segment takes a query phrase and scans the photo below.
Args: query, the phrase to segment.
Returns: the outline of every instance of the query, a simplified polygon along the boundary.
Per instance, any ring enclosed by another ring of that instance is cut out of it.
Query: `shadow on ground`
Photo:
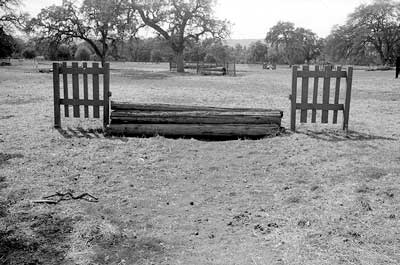
[[[84,138],[88,139],[103,138],[104,136],[103,129],[101,128],[95,129],[91,129],[75,128],[71,128],[69,127],[65,129],[61,128],[56,129],[63,137],[68,139],[73,138]]]
[[[398,139],[369,134],[361,132],[354,131],[332,130],[315,131],[309,130],[305,130],[307,131],[297,131],[297,133],[303,134],[315,139],[327,141],[331,142],[352,141],[361,141],[378,140],[382,140],[395,141]]]
[[[76,138],[97,139],[106,137],[107,139],[114,140],[119,140],[125,142],[129,140],[129,138],[142,138],[163,137],[169,139],[193,139],[206,142],[221,142],[225,141],[248,140],[257,140],[279,136],[285,131],[282,129],[271,135],[263,136],[265,135],[252,137],[246,136],[206,136],[202,135],[198,136],[191,136],[189,137],[185,136],[153,135],[155,134],[145,135],[134,135],[114,134],[112,135],[105,131],[101,128],[94,129],[74,128],[69,127],[65,129],[63,128],[55,128],[63,137],[67,139]]]

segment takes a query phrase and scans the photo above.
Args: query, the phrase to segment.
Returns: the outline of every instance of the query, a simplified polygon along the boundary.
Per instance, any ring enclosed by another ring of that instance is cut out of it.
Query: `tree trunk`
[[[182,73],[184,72],[184,59],[183,50],[179,50],[181,51],[176,51],[175,57],[176,56],[177,72]]]

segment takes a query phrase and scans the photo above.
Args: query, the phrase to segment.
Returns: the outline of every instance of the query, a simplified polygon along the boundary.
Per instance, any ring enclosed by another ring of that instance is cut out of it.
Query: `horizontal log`
[[[342,104],[321,104],[303,103],[296,103],[296,109],[305,110],[344,110],[344,105]]]
[[[234,112],[265,112],[276,113],[282,117],[283,115],[283,111],[277,110],[266,109],[258,108],[224,108],[204,106],[188,106],[184,105],[162,104],[149,104],[143,103],[145,104],[131,103],[119,102],[111,101],[111,110],[125,110],[132,111],[136,110],[141,111],[167,111],[165,112],[172,111],[203,111]]]
[[[157,135],[177,137],[179,136],[202,137],[258,137],[278,134],[281,126],[269,124],[254,124],[250,125],[246,124],[218,124],[214,125],[210,124],[115,124],[111,123],[107,129],[109,133],[114,134],[145,136],[152,136]]]
[[[201,70],[204,70],[204,72],[215,72],[213,71],[217,72],[221,72],[223,71],[223,67],[214,67],[210,68],[206,67],[201,67]]]
[[[281,114],[278,112],[227,112],[193,111],[173,112],[175,111],[163,112],[127,111],[113,111],[111,114],[111,120],[115,123],[164,123],[187,124],[274,124],[281,125]]]

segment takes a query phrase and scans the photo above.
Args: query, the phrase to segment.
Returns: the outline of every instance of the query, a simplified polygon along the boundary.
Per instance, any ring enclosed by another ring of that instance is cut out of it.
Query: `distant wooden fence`
[[[196,70],[197,75],[198,74],[206,74],[204,75],[218,74],[222,75],[223,74],[236,76],[236,62],[231,62],[233,63],[226,62],[223,64],[214,63],[196,62],[185,62],[184,65],[184,69],[189,69]],[[177,66],[176,62],[172,61],[169,62],[169,67],[171,72],[177,71]]]
[[[308,119],[308,110],[311,110],[311,122],[316,124],[317,110],[322,110],[321,123],[328,123],[328,119],[329,111],[333,111],[333,115],[332,120],[333,124],[337,124],[338,118],[338,111],[343,111],[343,130],[347,130],[348,126],[352,84],[353,68],[349,67],[346,72],[339,66],[333,70],[331,66],[327,66],[321,69],[316,65],[314,70],[310,70],[308,66],[303,66],[302,70],[298,70],[298,66],[294,66],[292,74],[292,94],[290,95],[291,103],[291,130],[295,131],[296,125],[296,114],[297,110],[300,110],[300,123],[306,123]],[[345,78],[346,89],[345,93],[344,104],[339,104],[341,80]],[[331,90],[331,79],[335,81],[335,85],[333,103],[330,102]],[[313,81],[312,101],[309,102],[309,82],[312,77]],[[301,91],[300,95],[301,101],[300,103],[297,102],[298,88],[297,84],[300,77],[301,81]],[[319,80],[323,79],[322,97],[319,94]],[[323,102],[318,102],[320,98]]]
[[[65,117],[70,117],[69,107],[72,106],[73,110],[73,117],[78,119],[81,115],[80,106],[84,106],[84,117],[89,119],[89,106],[93,106],[93,118],[100,118],[100,107],[103,107],[103,123],[105,127],[109,124],[109,98],[111,95],[109,89],[110,77],[109,64],[107,63],[102,67],[100,68],[98,63],[93,63],[92,67],[88,67],[87,63],[83,63],[81,67],[75,61],[69,68],[66,63],[53,63],[53,77],[54,99],[54,121],[55,127],[61,127],[61,105],[63,105]],[[72,99],[69,94],[69,88],[72,84]],[[60,82],[62,80],[63,99],[61,96],[61,89]],[[92,90],[89,90],[89,80],[91,80],[92,86]],[[102,96],[99,95],[101,91],[100,86],[103,83]],[[68,76],[72,76],[72,81],[70,85]],[[100,75],[103,75],[103,80],[100,80]],[[60,74],[63,79],[60,80]]]

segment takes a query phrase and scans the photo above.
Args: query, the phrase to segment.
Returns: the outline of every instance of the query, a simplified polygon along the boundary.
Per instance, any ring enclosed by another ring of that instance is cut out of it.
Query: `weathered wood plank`
[[[224,108],[205,106],[193,106],[181,105],[167,104],[137,103],[119,102],[111,101],[111,110],[126,110],[130,111],[134,110],[143,111],[209,111],[232,112],[274,112],[278,113],[282,116],[284,111],[267,109],[257,108]]]
[[[72,74],[73,96],[74,101],[75,100],[79,100],[79,76],[77,71]],[[80,116],[80,108],[78,105],[74,105],[73,108],[73,115],[75,118],[79,118]],[[78,69],[78,63],[74,62],[72,64],[72,69],[74,70]]]
[[[84,95],[84,99],[85,101],[88,100],[88,75],[85,71],[85,73],[83,73],[83,77]],[[84,107],[84,114],[85,118],[89,118],[89,109],[88,105],[85,104]],[[82,66],[85,70],[87,68],[87,64],[85,61]]]
[[[323,103],[324,105],[328,105],[329,104],[330,90],[330,83],[331,79],[332,67],[330,66],[326,66],[325,69],[325,74],[323,88]],[[321,122],[324,123],[328,123],[328,110],[323,110],[322,113]]]
[[[340,92],[341,78],[339,77],[336,78],[335,89],[334,104],[339,104],[339,96]],[[333,124],[337,124],[338,116],[338,112],[336,109],[333,113]],[[338,66],[336,71],[339,72],[341,71],[341,67],[339,66]]]
[[[313,96],[313,100],[312,102],[314,105],[317,104],[318,99],[318,95],[319,79],[318,75],[317,74],[314,78]],[[316,109],[312,109],[312,123],[316,123],[316,113],[317,113]],[[315,72],[319,72],[319,67],[317,64],[315,67]]]
[[[307,72],[301,71],[297,71],[297,75],[295,75],[299,78],[305,77],[316,78],[314,77],[323,78],[329,77],[332,78],[336,78],[340,77],[343,78],[347,76],[347,75],[346,71],[336,72],[338,71],[332,71],[328,72],[320,71],[319,72],[313,71]],[[324,68],[330,68],[333,66],[327,66]]]
[[[310,109],[327,111],[332,110],[344,110],[344,105],[342,104],[314,104],[310,103],[306,104],[298,103],[296,105],[296,109]]]
[[[63,76],[63,85],[64,99],[68,99],[69,97],[68,79],[68,75],[64,73]],[[65,117],[69,117],[69,106],[67,105],[64,106],[64,111]],[[67,68],[67,64],[68,63],[64,62],[62,64],[62,69]]]
[[[60,89],[59,70],[59,64],[57,63],[53,63],[53,85],[54,105],[54,127],[58,128],[61,127],[61,122],[60,103]]]
[[[302,86],[301,103],[303,104],[307,104],[308,102],[308,95],[309,77],[306,75],[305,74],[302,78]],[[302,123],[306,123],[307,121],[307,116],[308,112],[307,109],[302,109],[301,111],[300,118],[300,122]],[[302,71],[305,73],[310,73],[308,65],[304,65]]]
[[[72,99],[60,99],[59,104],[62,105],[79,106],[85,105],[92,106],[102,106],[104,105],[104,101],[102,100],[88,100],[80,99],[76,100]]]
[[[281,116],[274,112],[271,116],[268,112],[263,113],[259,112],[248,113],[238,112],[212,112],[202,111],[180,112],[145,112],[141,111],[121,112],[115,111],[111,113],[112,123],[155,123],[160,124],[164,123],[187,124],[274,124],[281,125]]]
[[[86,68],[82,67],[74,68],[66,67],[68,68],[61,68],[60,70],[60,74],[86,74],[90,75],[95,74],[104,74],[105,69],[103,68]]]
[[[103,99],[104,103],[103,108],[103,124],[106,128],[109,123],[110,116],[109,111],[109,89],[110,77],[109,73],[110,65],[111,64],[107,63],[104,66],[103,85]]]
[[[296,123],[296,108],[297,90],[297,81],[298,71],[297,66],[293,66],[292,71],[292,85],[291,104],[291,130],[294,131],[295,131]]]
[[[98,71],[95,71],[93,74],[92,78],[93,84],[93,100],[99,100],[99,76]],[[94,106],[93,109],[93,114],[94,118],[100,118],[99,106]],[[97,63],[93,63],[92,67],[96,70],[99,70],[99,64]]]
[[[257,124],[259,125],[251,124],[252,125],[244,124],[213,124],[215,125],[207,124],[115,124],[111,123],[108,128],[108,131],[113,134],[136,135],[143,136],[141,135],[150,136],[158,135],[169,136],[180,136],[199,137],[203,136],[212,137],[258,137],[270,135],[275,135],[280,132],[280,128],[278,125],[268,124]]]
[[[343,126],[343,130],[348,130],[348,126],[350,109],[351,93],[352,87],[353,69],[352,67],[349,67],[346,81],[346,96],[344,108],[344,113],[343,111],[344,117]]]

